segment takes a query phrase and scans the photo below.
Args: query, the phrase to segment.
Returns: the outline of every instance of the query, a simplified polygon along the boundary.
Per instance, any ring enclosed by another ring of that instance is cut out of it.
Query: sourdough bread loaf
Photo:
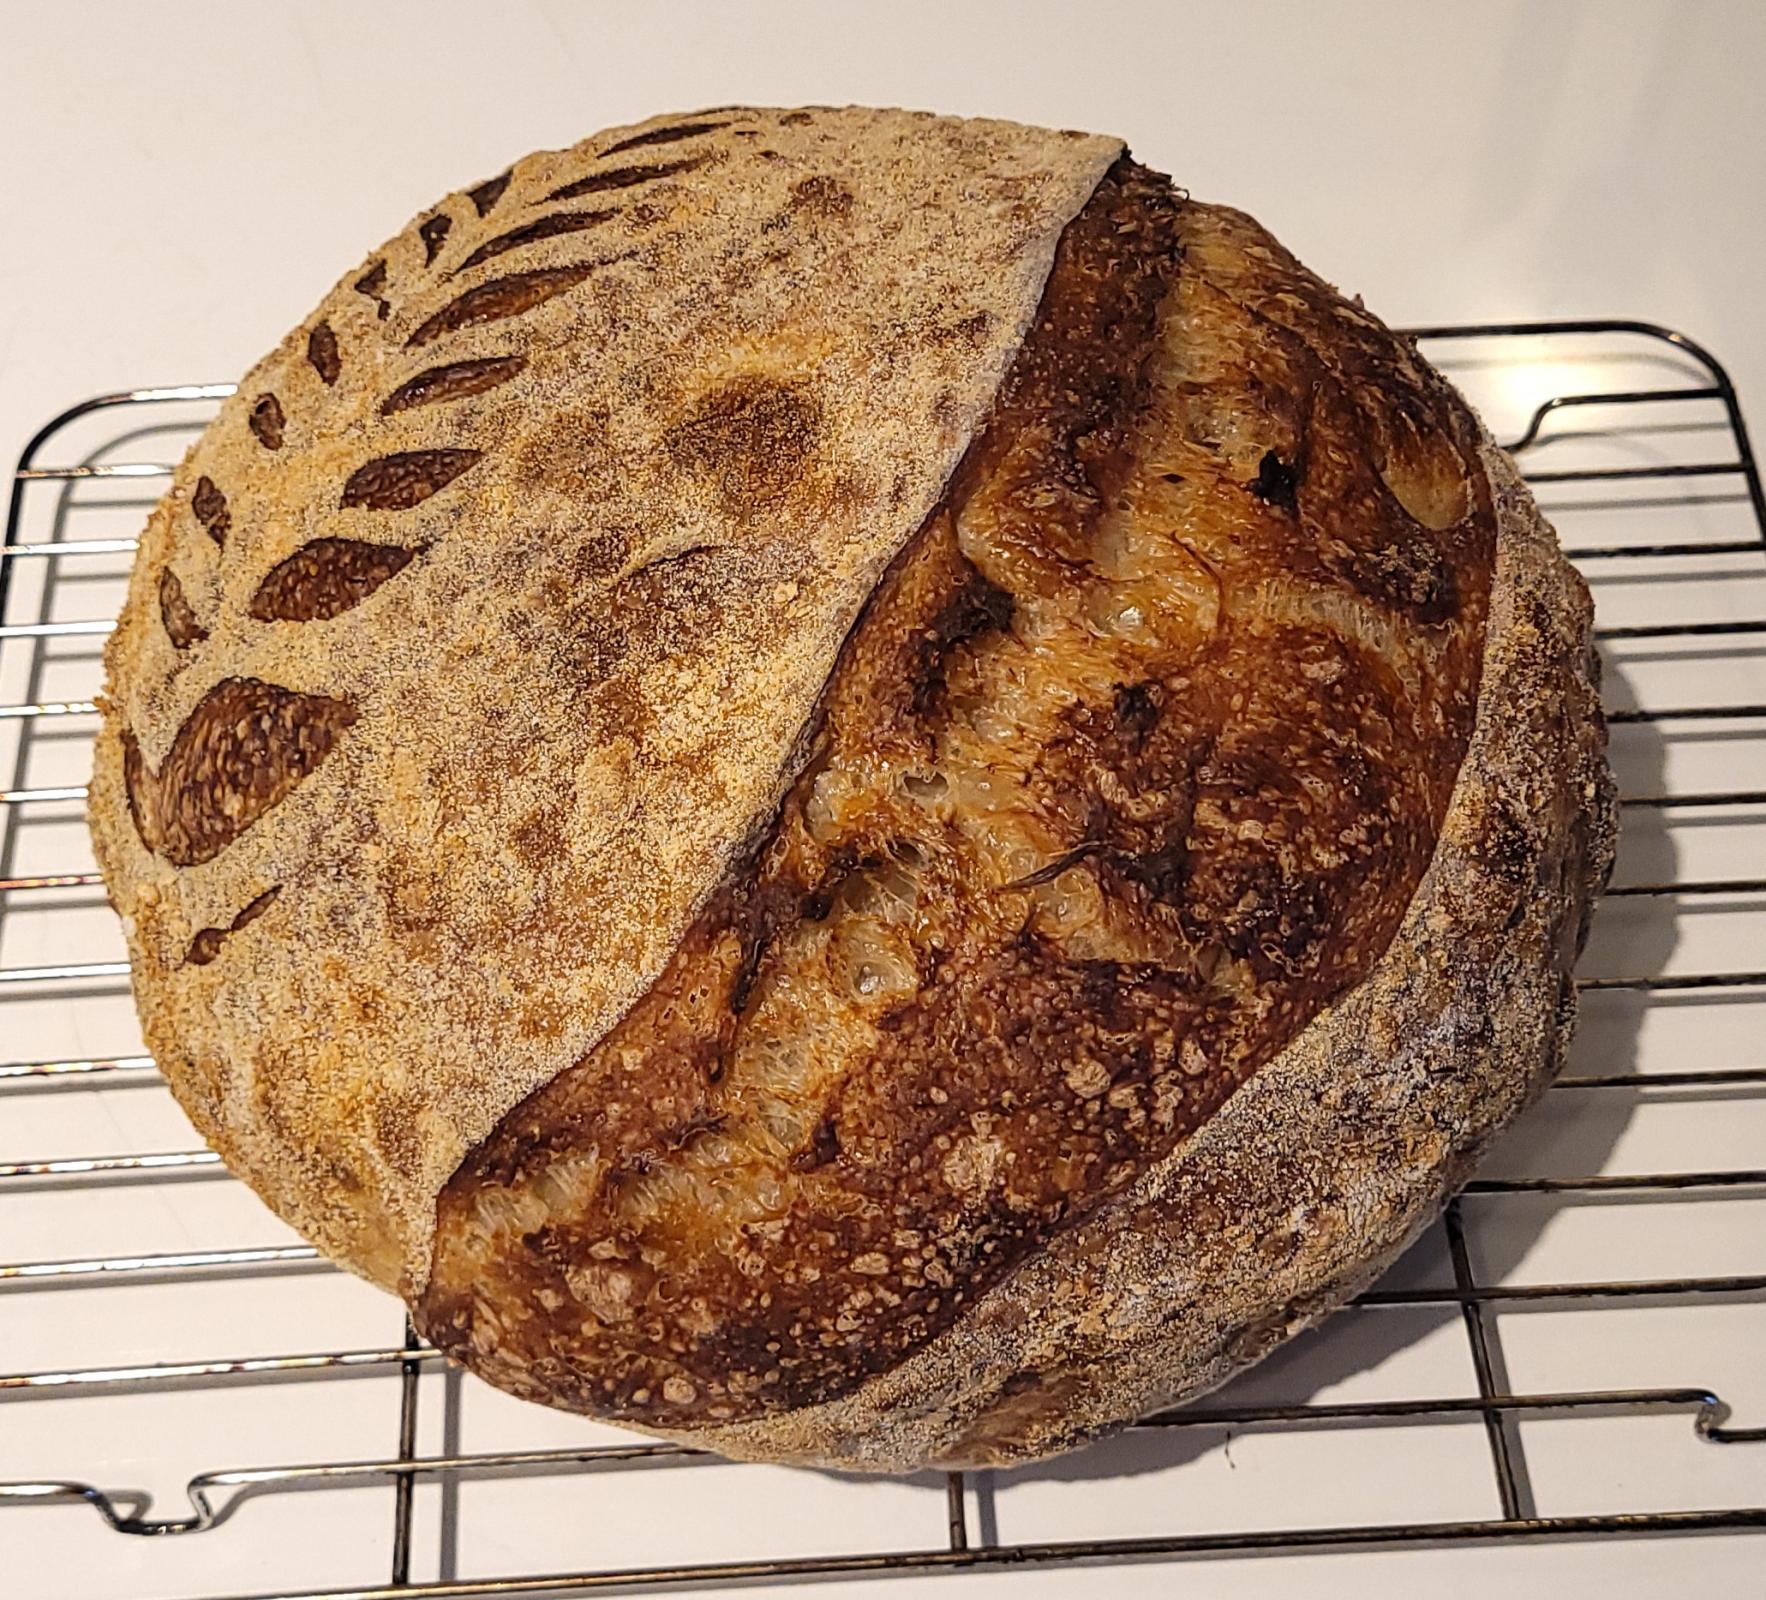
[[[1568,974],[1611,855],[1612,801],[1589,649],[1589,601],[1505,458],[1409,343],[1319,281],[1241,213],[1194,202],[1104,137],[890,111],[729,107],[611,131],[450,196],[353,271],[246,380],[187,458],[147,529],[109,663],[91,811],[95,845],[127,932],[146,1039],[184,1107],[237,1173],[336,1260],[403,1296],[437,1345],[511,1392],[751,1457],[895,1470],[1042,1455],[1216,1383],[1355,1291],[1412,1237],[1559,1061],[1575,1007]]]

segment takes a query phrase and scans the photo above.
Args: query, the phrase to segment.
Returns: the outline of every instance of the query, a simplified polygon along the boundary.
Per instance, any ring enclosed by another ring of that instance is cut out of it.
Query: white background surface
[[[110,386],[233,377],[276,341],[344,270],[435,198],[529,149],[569,144],[602,126],[668,110],[739,101],[894,103],[1113,131],[1199,196],[1249,209],[1313,267],[1396,323],[1619,314],[1666,320],[1728,354],[1745,395],[1766,393],[1760,261],[1766,223],[1766,5],[1754,0],[1314,3],[904,0],[829,4],[505,3],[93,4],[69,0],[4,0],[0,54],[0,458],[48,411]]]
[[[233,377],[307,311],[324,287],[426,203],[524,152],[665,109],[720,103],[888,102],[1113,130],[1199,196],[1245,206],[1311,264],[1395,323],[1613,315],[1668,321],[1722,354],[1766,428],[1766,331],[1759,292],[1766,192],[1766,3],[1027,5],[90,5],[4,0],[0,39],[0,458],[60,407],[109,388]],[[1459,1423],[1370,1433],[1207,1434],[1186,1450],[1140,1435],[1056,1468],[1000,1477],[990,1513],[1006,1541],[1496,1514],[1480,1428]],[[942,1528],[942,1489],[722,1468],[466,1486],[459,1507],[459,1571],[474,1574],[929,1545]],[[195,1471],[389,1453],[393,1380],[12,1404],[0,1400],[0,1478],[61,1476],[153,1489],[170,1515]],[[213,1534],[148,1541],[109,1535],[87,1507],[0,1509],[0,1591],[28,1597],[229,1593],[383,1580],[388,1497],[378,1490],[260,1498]],[[947,1592],[1024,1599],[1075,1592],[1257,1596],[1380,1592],[1650,1595],[1759,1584],[1758,1538],[1325,1556],[969,1578]],[[396,1344],[398,1316],[373,1292],[335,1275],[179,1288],[109,1288],[0,1299],[0,1371]],[[1501,1336],[1517,1391],[1697,1383],[1720,1388],[1746,1425],[1766,1422],[1766,1324],[1760,1305],[1548,1312],[1503,1316]],[[1655,1208],[1478,1201],[1470,1228],[1480,1270],[1491,1282],[1759,1271],[1766,1201]],[[1766,1447],[1704,1447],[1681,1412],[1655,1420],[1533,1422],[1524,1433],[1542,1511],[1766,1504]],[[1762,1102],[1559,1092],[1508,1143],[1491,1170],[1513,1174],[1762,1166]],[[235,1184],[0,1195],[0,1261],[281,1241],[285,1233]],[[1458,1313],[1351,1313],[1234,1388],[1231,1401],[1391,1399],[1473,1392]],[[195,1140],[161,1090],[135,1089],[0,1100],[0,1161],[188,1148]],[[1658,1009],[1591,1001],[1575,1070],[1759,1065],[1766,1005]],[[1757,967],[1766,924],[1758,906],[1690,920],[1654,901],[1611,902],[1589,962],[1606,974]],[[1616,702],[1766,701],[1766,664],[1744,644],[1705,654],[1634,649],[1616,662]],[[1616,733],[1615,762],[1633,789],[1766,785],[1758,729],[1752,743]],[[0,1013],[5,1058],[133,1049],[125,999],[21,998]],[[1619,878],[1766,873],[1766,826],[1633,827]],[[1639,585],[1636,564],[1596,586],[1608,622],[1766,612],[1766,568]],[[492,1449],[613,1437],[466,1386],[456,1441],[442,1437],[439,1378],[427,1378],[422,1449]],[[1721,497],[1629,512],[1557,497],[1566,542],[1745,536],[1746,515]],[[107,912],[42,903],[7,917],[0,967],[113,954]],[[1554,441],[1549,465],[1713,457],[1722,436],[1638,436],[1623,443]],[[1473,367],[1460,375],[1510,436],[1532,401],[1589,375],[1570,367],[1516,381]],[[20,868],[85,865],[77,807],[29,834]],[[129,502],[72,520],[67,536],[116,537],[141,520]],[[81,781],[78,743],[33,757],[32,783]],[[35,692],[88,693],[91,660],[70,652]],[[1397,1283],[1446,1282],[1438,1236],[1400,1266]],[[437,1498],[424,1491],[416,1576],[436,1576]],[[114,601],[118,562],[61,614],[98,616]],[[1597,386],[1689,380],[1663,367],[1606,365]]]

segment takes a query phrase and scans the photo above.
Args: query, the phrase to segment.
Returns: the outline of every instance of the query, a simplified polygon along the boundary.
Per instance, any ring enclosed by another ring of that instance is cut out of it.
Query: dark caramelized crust
[[[802,773],[744,867],[712,897],[662,978],[595,1049],[508,1115],[444,1189],[420,1326],[447,1351],[509,1390],[645,1426],[687,1428],[767,1416],[841,1395],[921,1348],[1041,1245],[1099,1208],[1207,1123],[1230,1095],[1382,957],[1428,863],[1472,727],[1497,523],[1471,417],[1400,339],[1307,273],[1246,217],[1181,201],[1164,180],[1122,161],[1065,234],[1037,322],[944,502],[887,573],[827,684]]]

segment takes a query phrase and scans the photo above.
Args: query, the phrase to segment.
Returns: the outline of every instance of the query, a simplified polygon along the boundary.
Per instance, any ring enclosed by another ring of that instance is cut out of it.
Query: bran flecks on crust
[[[1062,1228],[1071,1227],[1196,1131],[1325,1004],[1372,970],[1423,874],[1471,728],[1496,523],[1464,407],[1384,330],[1343,323],[1339,300],[1296,264],[1272,260],[1247,283],[1209,266],[1262,243],[1243,218],[1179,201],[1166,180],[1122,160],[1064,235],[1038,317],[946,498],[879,588],[828,684],[806,767],[750,861],[708,904],[660,981],[585,1058],[513,1111],[448,1184],[421,1324],[432,1339],[497,1383],[617,1419],[664,1427],[769,1416],[840,1395],[924,1345]]]
[[[804,120],[752,109],[609,131],[442,201],[352,272],[246,380],[187,458],[149,525],[114,639],[91,801],[95,845],[126,928],[147,1042],[199,1128],[271,1204],[341,1261],[386,1286],[422,1287],[440,1187],[512,1106],[585,1054],[649,986],[796,770],[805,719],[877,577],[935,504],[1033,317],[1057,239],[1120,150],[1119,141],[903,112],[828,109]],[[275,901],[201,965],[187,952],[274,886]],[[314,737],[279,716],[307,705],[350,727],[313,761]],[[155,818],[198,817],[201,845],[166,855]],[[591,228],[559,230],[541,222],[592,203],[611,214]],[[196,771],[175,754],[231,750],[227,771]],[[601,182],[593,202],[549,197]]]
[[[1438,1213],[1498,1133],[1544,1088],[1560,1067],[1576,1016],[1572,967],[1613,860],[1617,814],[1592,652],[1590,598],[1508,460],[1486,437],[1477,453],[1497,510],[1497,552],[1476,722],[1431,862],[1389,946],[1365,979],[1311,1021],[1289,1046],[1250,1077],[1196,1133],[1078,1225],[1056,1235],[957,1323],[899,1364],[830,1401],[748,1421],[658,1431],[726,1455],[875,1472],[1008,1464],[1072,1449],[1126,1421],[1208,1392],[1368,1286]]]
[[[1324,1006],[1376,969],[1428,863],[1472,727],[1498,519],[1474,418],[1401,341],[1329,291],[1236,212],[1177,203],[1163,182],[1121,162],[1065,236],[1042,308],[988,423],[938,510],[881,586],[831,679],[807,768],[748,865],[707,908],[663,978],[596,1050],[509,1117],[448,1186],[423,1324],[432,1338],[500,1385],[619,1420],[771,1455],[849,1397],[866,1425],[802,1451],[808,1460],[904,1467],[915,1453],[988,1460],[1131,1415],[1087,1409],[1085,1373],[1013,1372],[959,1439],[899,1431],[862,1401],[870,1382],[966,1323],[1011,1274],[1185,1143]]]
[[[1189,200],[1104,140],[903,114],[718,108],[533,158],[433,210],[345,282],[248,384],[253,408],[224,415],[155,519],[119,640],[93,813],[102,859],[129,926],[148,1037],[198,1124],[263,1194],[355,1269],[404,1289],[427,1336],[507,1390],[741,1456],[889,1471],[1040,1456],[1217,1383],[1354,1292],[1416,1232],[1558,1061],[1574,1008],[1568,972],[1611,857],[1612,805],[1582,591],[1505,459],[1414,348],[1302,267],[1246,216]]]

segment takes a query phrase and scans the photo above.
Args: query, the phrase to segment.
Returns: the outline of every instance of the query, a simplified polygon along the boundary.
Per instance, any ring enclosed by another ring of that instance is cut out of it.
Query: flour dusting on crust
[[[267,1200],[335,1257],[384,1285],[422,1285],[437,1193],[465,1153],[520,1099],[582,1055],[654,980],[696,910],[792,776],[802,731],[835,655],[879,574],[928,513],[991,399],[1036,306],[1058,237],[1119,151],[1117,140],[901,111],[724,109],[604,132],[569,150],[539,153],[431,209],[354,271],[252,372],[190,454],[146,530],[110,664],[90,810],[98,852],[127,930],[148,1044],[199,1127]],[[188,959],[203,930],[229,930],[205,961]],[[262,915],[232,923],[273,888]]]

